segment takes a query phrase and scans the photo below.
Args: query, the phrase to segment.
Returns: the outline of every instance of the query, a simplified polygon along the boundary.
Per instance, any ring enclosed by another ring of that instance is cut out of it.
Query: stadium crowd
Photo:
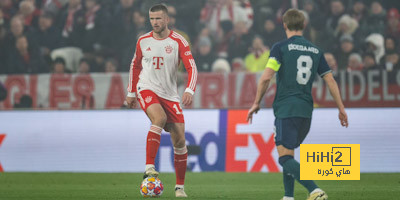
[[[243,71],[256,72],[264,69],[271,48],[274,43],[285,38],[282,22],[282,14],[291,7],[302,9],[306,18],[307,24],[304,35],[307,39],[318,45],[324,52],[329,65],[334,70],[348,70],[346,71],[377,69],[391,71],[400,69],[399,58],[400,24],[400,1],[342,0],[284,0],[280,1],[266,0],[261,1],[253,0],[164,0],[170,12],[170,28],[180,33],[190,42],[199,72],[232,72]],[[0,74],[74,73],[107,72],[128,72],[138,36],[151,30],[148,18],[148,9],[161,0],[0,0]]]

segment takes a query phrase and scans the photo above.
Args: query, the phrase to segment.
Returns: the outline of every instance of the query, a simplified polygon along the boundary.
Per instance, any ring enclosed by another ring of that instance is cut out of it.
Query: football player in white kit
[[[186,106],[191,104],[196,85],[197,75],[197,69],[187,41],[179,34],[171,30],[167,26],[169,20],[167,7],[161,4],[158,4],[149,9],[149,17],[153,30],[139,38],[136,46],[136,50],[131,64],[127,97],[126,102],[130,108],[135,108],[138,100],[141,107],[150,119],[152,124],[148,133],[146,143],[146,158],[145,177],[150,176],[158,177],[158,173],[155,169],[154,163],[156,155],[159,148],[162,128],[170,133],[174,149],[174,161],[176,177],[176,181],[175,192],[177,197],[188,197],[184,191],[184,186],[185,174],[187,166],[187,148],[185,142],[185,134],[184,119],[180,103],[180,98],[177,91],[177,72],[181,59],[188,73],[188,83],[182,98],[182,104]]]

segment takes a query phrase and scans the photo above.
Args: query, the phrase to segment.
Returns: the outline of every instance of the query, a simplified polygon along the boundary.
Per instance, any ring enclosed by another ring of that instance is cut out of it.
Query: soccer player
[[[310,193],[308,200],[328,199],[327,194],[323,191],[311,180],[300,180],[300,164],[294,158],[294,149],[298,147],[303,141],[307,135],[310,128],[313,108],[313,101],[311,93],[312,85],[314,79],[317,74],[322,77],[327,84],[339,110],[339,118],[341,125],[347,127],[348,125],[347,115],[339,93],[339,89],[321,50],[313,44],[302,37],[302,32],[304,28],[304,17],[302,13],[295,9],[290,9],[283,15],[283,25],[288,39],[282,41],[275,44],[271,49],[270,56],[265,69],[259,81],[256,95],[254,103],[248,113],[247,120],[251,123],[253,114],[258,112],[260,108],[260,102],[266,91],[273,76],[277,73],[276,77],[277,87],[273,107],[275,118],[275,141],[279,157],[279,162],[283,169],[283,178],[285,193],[283,200],[293,200],[294,190],[294,178],[305,187]]]
[[[157,177],[159,173],[156,170],[154,165],[157,152],[159,148],[162,129],[170,133],[174,149],[174,163],[176,175],[176,181],[175,192],[177,197],[187,197],[184,188],[185,173],[187,166],[187,148],[185,144],[184,118],[180,104],[180,98],[177,91],[177,73],[180,60],[182,60],[188,73],[188,81],[187,86],[182,97],[182,104],[186,106],[191,104],[196,85],[197,73],[195,62],[192,56],[188,42],[180,35],[167,27],[169,20],[167,8],[161,4],[157,4],[150,8],[149,13],[150,22],[152,26],[153,30],[139,38],[136,46],[136,50],[131,64],[127,97],[126,102],[130,108],[135,108],[138,100],[140,105],[149,118],[152,124],[147,136],[146,151],[146,164],[144,177],[150,176]]]

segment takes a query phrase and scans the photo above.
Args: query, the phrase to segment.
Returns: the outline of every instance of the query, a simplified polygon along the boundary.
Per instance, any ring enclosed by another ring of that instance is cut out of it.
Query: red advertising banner
[[[1,110],[18,108],[22,97],[28,95],[32,100],[32,108],[39,109],[112,109],[121,108],[125,99],[128,80],[128,73],[105,74],[94,73],[89,75],[71,74],[60,75],[52,74],[34,75],[0,76],[0,80],[8,90],[8,96],[0,105]],[[340,72],[335,75],[341,92],[342,98],[346,107],[400,107],[400,71],[388,72],[384,71],[372,70],[365,72]],[[199,73],[193,104],[190,108],[217,108],[246,109],[250,107],[255,97],[258,77],[262,74],[242,73],[232,73],[228,74],[216,73]],[[329,93],[328,89],[321,78],[317,78],[313,85],[314,102],[316,107],[334,107],[335,103]],[[276,87],[273,81],[263,101],[263,106],[271,107],[274,98]],[[187,78],[185,74],[180,74],[178,89],[181,95],[185,88]]]

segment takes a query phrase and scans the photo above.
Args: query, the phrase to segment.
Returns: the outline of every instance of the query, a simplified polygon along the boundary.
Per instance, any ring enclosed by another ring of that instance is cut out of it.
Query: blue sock
[[[283,180],[285,192],[285,194],[284,196],[290,197],[294,197],[294,178],[286,171],[288,170],[283,169]]]
[[[279,158],[279,162],[285,171],[285,170],[290,174],[301,184],[305,187],[306,187],[310,193],[315,189],[319,187],[311,180],[300,180],[300,164],[295,160],[294,160],[293,156],[286,155]]]

